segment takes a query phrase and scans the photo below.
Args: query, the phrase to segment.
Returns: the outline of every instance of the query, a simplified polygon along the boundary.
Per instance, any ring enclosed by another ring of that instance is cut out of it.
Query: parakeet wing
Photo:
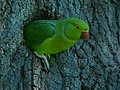
[[[36,21],[31,23],[26,26],[24,30],[25,30],[24,33],[24,37],[27,42],[35,44],[42,44],[40,43],[45,42],[43,41],[51,37],[55,34],[55,28],[56,30],[55,25],[55,24],[51,22],[47,21],[49,22],[45,21],[41,21],[43,20],[39,21]]]

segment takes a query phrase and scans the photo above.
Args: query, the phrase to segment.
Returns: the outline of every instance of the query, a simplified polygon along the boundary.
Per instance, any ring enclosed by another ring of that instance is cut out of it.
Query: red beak
[[[81,37],[83,40],[88,40],[89,38],[89,32],[87,30],[86,32],[82,32]]]

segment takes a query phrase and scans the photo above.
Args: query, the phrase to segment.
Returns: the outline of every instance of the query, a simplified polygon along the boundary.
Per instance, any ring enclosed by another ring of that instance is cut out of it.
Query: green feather
[[[88,33],[89,28],[88,24],[83,21],[83,20],[75,18],[66,18],[68,19],[60,20],[41,20],[35,21],[25,26],[24,31],[24,39],[25,39],[28,46],[39,54],[54,54],[64,50],[68,48],[74,44],[79,38],[80,40],[80,37],[82,33],[82,32],[86,32],[87,31]]]
[[[27,42],[28,43],[32,43],[37,44],[37,45],[42,43],[47,39],[50,37],[52,37],[55,33],[55,28],[56,28],[54,24],[55,23],[52,23],[48,21],[42,20],[38,20],[40,21],[36,21],[29,24],[24,28],[24,37]]]

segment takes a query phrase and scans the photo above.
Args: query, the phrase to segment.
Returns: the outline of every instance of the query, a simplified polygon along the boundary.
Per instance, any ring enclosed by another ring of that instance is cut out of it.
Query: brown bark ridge
[[[119,90],[120,86],[120,0],[0,0],[0,90]],[[31,50],[29,50],[25,44],[23,37],[23,26],[33,20],[40,19],[62,19],[68,17],[77,17],[82,19],[89,23],[90,29],[90,40],[86,41],[79,40],[76,44],[67,50],[51,56],[50,61],[50,72],[46,73],[43,69],[43,67],[40,59],[33,54]]]

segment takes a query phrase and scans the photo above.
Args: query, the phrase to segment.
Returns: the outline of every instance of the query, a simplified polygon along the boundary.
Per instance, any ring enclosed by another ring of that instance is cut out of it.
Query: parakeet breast
[[[59,52],[65,50],[71,46],[77,41],[73,40],[70,40],[65,37],[56,35],[54,38],[50,38],[48,39],[43,43],[36,47],[37,52],[41,54],[54,54]]]

